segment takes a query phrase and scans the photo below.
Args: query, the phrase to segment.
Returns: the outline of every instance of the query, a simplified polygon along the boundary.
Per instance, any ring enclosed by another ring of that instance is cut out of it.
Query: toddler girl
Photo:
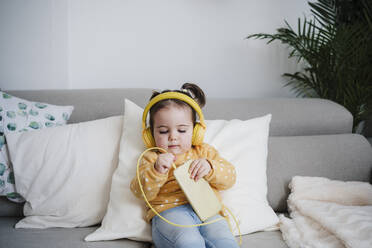
[[[147,198],[156,211],[164,217],[174,223],[185,225],[201,224],[202,222],[193,210],[187,199],[174,177],[172,163],[177,167],[189,160],[193,160],[189,170],[191,178],[196,181],[203,177],[209,183],[221,201],[218,191],[228,189],[236,182],[235,168],[228,162],[219,156],[218,152],[211,146],[204,143],[197,145],[192,145],[193,130],[197,120],[196,111],[187,102],[177,99],[164,99],[151,106],[149,113],[150,118],[149,125],[156,146],[165,149],[168,153],[147,152],[140,163],[139,173],[143,189]],[[152,238],[157,248],[197,248],[202,247],[231,248],[238,247],[226,221],[222,220],[204,226],[192,227],[178,227],[167,223],[156,215],[152,210],[148,208],[146,220],[152,222]],[[205,104],[205,97],[203,91],[195,84],[186,83],[178,90],[172,91],[184,94],[197,102],[201,109]],[[131,183],[131,191],[139,198],[143,198],[136,176]],[[160,93],[154,92],[150,100],[156,96],[169,91],[169,89]],[[219,214],[210,218],[206,222],[222,217]]]

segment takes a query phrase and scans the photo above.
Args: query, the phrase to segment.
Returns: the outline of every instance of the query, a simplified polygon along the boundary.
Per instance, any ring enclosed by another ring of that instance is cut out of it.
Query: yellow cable
[[[141,154],[137,161],[137,171],[136,169],[137,178],[141,192],[143,196],[145,201],[152,211],[159,217],[167,223],[174,226],[181,227],[193,227],[202,226],[214,223],[221,220],[225,219],[227,219],[223,217],[207,222],[206,222],[199,224],[187,225],[183,225],[175,223],[172,222],[160,215],[152,206],[148,200],[143,189],[140,178],[139,171],[139,165],[141,160],[145,153],[146,153],[151,150],[159,150],[163,152],[168,152],[164,149],[159,147],[152,147],[147,149],[143,152]],[[242,242],[241,235],[239,225],[235,217],[231,211],[225,206],[224,206],[229,212],[232,215],[235,222],[237,226],[239,232],[240,240],[239,244],[240,246]],[[228,222],[230,230],[233,233],[231,226],[228,220],[225,220]],[[176,168],[175,163],[171,163],[175,170]]]
[[[234,222],[236,223],[236,227],[237,227],[239,235],[239,245],[243,244],[242,243],[242,237],[240,229],[239,224],[235,216],[229,208],[224,205],[224,206],[228,211],[233,218]],[[234,235],[230,224],[229,222],[230,231],[232,232],[233,236]]]

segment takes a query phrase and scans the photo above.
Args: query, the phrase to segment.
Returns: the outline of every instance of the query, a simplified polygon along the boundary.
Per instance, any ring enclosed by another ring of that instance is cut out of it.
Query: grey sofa
[[[270,128],[269,149],[267,172],[268,184],[268,200],[273,209],[279,213],[286,213],[286,201],[289,192],[288,184],[292,177],[296,175],[327,177],[331,179],[369,181],[372,168],[372,148],[368,141],[363,136],[351,133],[352,125],[352,116],[346,109],[339,105],[330,101],[319,99],[303,99],[208,99],[204,112],[206,119],[247,119],[271,113],[273,117]],[[83,242],[84,237],[95,230],[97,226],[82,228],[53,228],[44,230],[34,229],[14,229],[15,223],[22,218],[22,205],[13,203],[0,196],[0,247],[15,248],[72,247],[89,247],[95,248],[102,247],[151,247],[152,244],[122,239],[113,241],[95,242]],[[74,105],[75,109],[69,122],[74,123],[123,114],[124,97],[129,99],[144,107],[151,93],[151,89],[91,89],[89,90],[48,90],[26,91],[9,91],[10,94],[26,99],[60,105]],[[243,236],[243,242],[242,247],[287,247],[278,230],[269,232],[259,232]]]

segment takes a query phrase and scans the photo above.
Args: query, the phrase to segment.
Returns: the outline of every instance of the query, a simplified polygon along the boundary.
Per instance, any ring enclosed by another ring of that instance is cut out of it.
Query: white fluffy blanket
[[[363,182],[347,182],[331,180],[325,178],[315,177],[304,177],[296,176],[292,180],[289,186],[291,190],[288,200],[289,213],[291,218],[280,215],[280,228],[284,240],[290,248],[342,248],[346,247],[351,248],[372,248],[372,188],[371,184]]]

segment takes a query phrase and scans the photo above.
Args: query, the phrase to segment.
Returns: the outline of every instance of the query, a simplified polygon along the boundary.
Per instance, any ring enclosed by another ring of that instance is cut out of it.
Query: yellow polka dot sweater
[[[187,199],[177,182],[173,174],[173,167],[169,170],[167,174],[161,174],[155,170],[154,165],[158,156],[156,152],[147,152],[140,163],[139,172],[142,186],[147,198],[156,211],[160,213],[165,210],[188,203]],[[193,160],[201,158],[207,159],[211,165],[211,172],[203,178],[207,180],[214,190],[218,198],[221,200],[221,198],[218,191],[227,189],[233,186],[236,180],[236,174],[234,166],[232,165],[224,159],[220,157],[216,149],[205,143],[199,146],[195,146],[187,152],[177,156],[175,163],[176,167],[180,166],[188,160]],[[137,177],[135,177],[131,183],[131,191],[139,198],[143,198],[138,182]],[[148,222],[153,218],[155,214],[149,207],[145,218]]]

